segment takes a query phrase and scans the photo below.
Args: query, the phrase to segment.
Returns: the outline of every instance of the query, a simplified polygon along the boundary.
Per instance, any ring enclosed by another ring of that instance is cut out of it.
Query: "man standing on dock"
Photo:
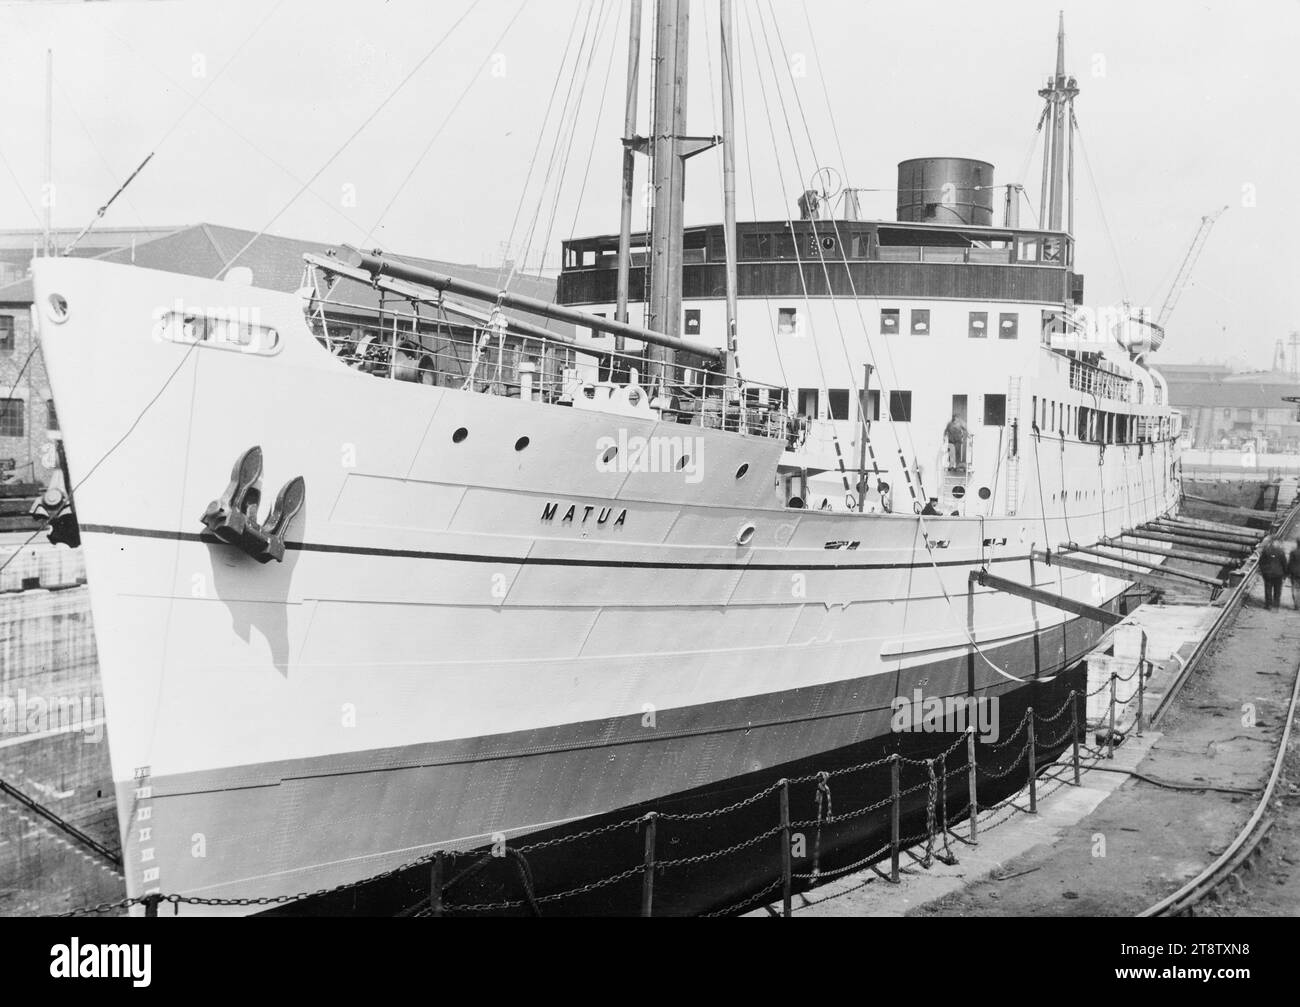
[[[1290,554],[1287,566],[1291,589],[1293,604],[1296,609],[1300,611],[1300,539],[1297,539],[1296,546]]]
[[[1258,566],[1259,571],[1264,581],[1266,609],[1280,608],[1281,586],[1288,572],[1288,561],[1286,553],[1275,537],[1269,536],[1263,540]]]

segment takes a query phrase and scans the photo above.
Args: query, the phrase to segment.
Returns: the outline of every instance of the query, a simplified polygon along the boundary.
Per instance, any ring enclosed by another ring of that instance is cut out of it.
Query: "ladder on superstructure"
[[[1008,385],[1006,425],[1013,431],[1011,439],[1007,446],[1006,469],[1006,493],[1005,514],[1016,515],[1020,496],[1020,439],[1027,433],[1020,429],[1021,403],[1021,376],[1011,376]]]

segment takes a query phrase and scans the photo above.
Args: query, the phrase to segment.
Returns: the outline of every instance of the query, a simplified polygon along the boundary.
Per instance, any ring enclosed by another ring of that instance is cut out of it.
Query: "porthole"
[[[521,436],[515,443],[515,450],[518,452],[522,451],[528,447],[530,443],[530,439],[526,436]]]
[[[736,538],[737,544],[744,546],[750,543],[756,531],[756,527],[752,524],[745,524],[739,531]]]
[[[954,485],[951,490],[951,494],[953,498],[959,500],[964,498],[966,490],[964,486],[960,485]]]
[[[737,480],[743,479],[749,469],[748,463],[742,463],[736,471],[735,476]]]
[[[458,444],[462,442],[468,437],[468,428],[460,427],[453,433],[452,438],[453,442]]]
[[[46,306],[46,313],[48,318],[57,324],[64,322],[68,316],[68,302],[63,296],[57,293],[53,293],[48,296]]]
[[[988,500],[991,496],[991,491],[989,487],[985,486],[986,487],[980,487],[978,491],[978,497],[982,500]]]
[[[618,452],[617,446],[609,446],[604,452],[602,456],[602,463],[608,465],[614,460]]]

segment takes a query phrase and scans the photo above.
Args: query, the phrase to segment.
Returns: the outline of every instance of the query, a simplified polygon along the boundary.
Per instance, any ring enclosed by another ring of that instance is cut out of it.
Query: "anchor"
[[[238,547],[261,563],[283,560],[285,548],[284,537],[290,524],[305,502],[305,481],[302,476],[293,477],[280,489],[265,524],[258,522],[258,511],[260,506],[263,460],[261,446],[253,446],[238,456],[231,473],[231,480],[221,497],[208,505],[201,519],[208,530],[224,542]]]

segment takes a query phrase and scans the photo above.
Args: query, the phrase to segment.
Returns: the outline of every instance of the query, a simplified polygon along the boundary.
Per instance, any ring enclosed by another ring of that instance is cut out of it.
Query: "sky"
[[[533,266],[544,248],[555,265],[563,238],[617,231],[629,5],[609,0],[126,2],[0,4],[0,89],[0,228],[38,226],[45,178],[45,50],[53,51],[53,222],[80,228],[151,150],[156,156],[102,219],[105,228],[207,222],[483,265],[499,263],[508,248]],[[1292,59],[1300,34],[1300,0],[1090,0],[1065,5],[1067,70],[1079,78],[1076,237],[1090,305],[1161,305],[1202,217],[1224,207],[1173,315],[1160,358],[1168,362],[1226,361],[1245,369],[1270,367],[1276,343],[1300,327],[1299,80]],[[892,219],[897,161],[919,156],[971,156],[994,163],[997,183],[1023,181],[1037,211],[1040,143],[1031,148],[1042,102],[1036,92],[1054,66],[1058,2],[917,2],[913,0],[736,0],[738,214],[743,219],[784,219],[818,168],[831,167],[830,184],[864,188],[864,217]],[[689,133],[720,133],[718,0],[693,2]],[[715,149],[688,162],[687,223],[721,220],[720,156]],[[642,47],[639,131],[648,132],[649,1]]]

